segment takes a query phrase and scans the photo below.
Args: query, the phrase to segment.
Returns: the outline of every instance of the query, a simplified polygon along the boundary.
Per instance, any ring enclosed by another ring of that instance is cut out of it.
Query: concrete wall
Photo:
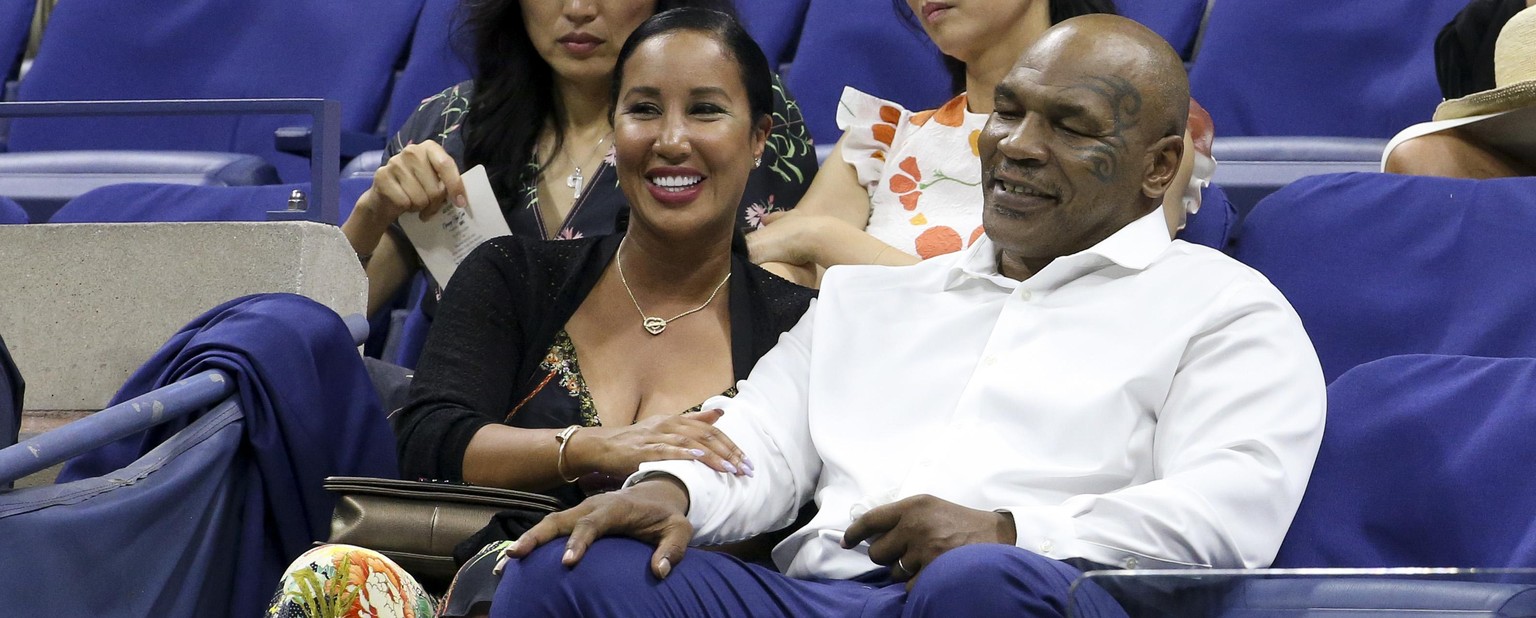
[[[307,222],[0,225],[0,330],[26,380],[26,410],[89,410],[102,408],[123,382],[177,330],[199,314],[227,300],[257,292],[291,292],[311,297],[344,315],[366,311],[366,277],[344,236],[335,226]]]

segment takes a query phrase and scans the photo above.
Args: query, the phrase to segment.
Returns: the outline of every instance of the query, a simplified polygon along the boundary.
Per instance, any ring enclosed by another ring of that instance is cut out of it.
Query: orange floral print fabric
[[[838,111],[838,124],[845,132],[841,148],[844,160],[854,167],[860,182],[870,194],[871,216],[866,230],[877,238],[912,255],[925,259],[964,249],[981,236],[981,169],[976,141],[987,116],[967,111],[967,98],[962,94],[934,110],[910,112],[898,105],[849,88],[845,90]]]

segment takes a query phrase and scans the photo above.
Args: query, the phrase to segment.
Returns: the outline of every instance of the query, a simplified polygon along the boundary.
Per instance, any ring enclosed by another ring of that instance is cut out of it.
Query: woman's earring
[[[754,158],[754,163],[753,167],[754,169],[760,167],[762,160],[761,156],[759,156]]]

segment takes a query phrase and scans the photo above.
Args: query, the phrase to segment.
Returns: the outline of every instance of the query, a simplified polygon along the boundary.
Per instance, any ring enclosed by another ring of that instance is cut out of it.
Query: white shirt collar
[[[1098,243],[1080,252],[1056,259],[1041,272],[1069,269],[1080,275],[1105,260],[1129,269],[1143,270],[1171,244],[1162,211],[1158,208],[1122,228]],[[953,261],[944,278],[944,289],[948,290],[969,279],[985,279],[1007,288],[1016,288],[1020,282],[1007,278],[1000,273],[997,246],[985,234],[969,247],[960,253]]]

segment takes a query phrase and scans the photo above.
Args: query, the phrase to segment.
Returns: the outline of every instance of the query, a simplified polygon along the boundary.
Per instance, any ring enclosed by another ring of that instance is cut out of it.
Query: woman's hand
[[[642,462],[662,460],[697,460],[718,471],[730,474],[752,476],[752,464],[729,438],[712,425],[723,415],[723,410],[713,409],[679,415],[649,418],[624,427],[593,427],[583,429],[572,435],[567,445],[567,466],[580,474],[598,472],[622,478],[634,473]]]
[[[819,262],[820,250],[826,232],[837,226],[847,227],[846,223],[829,216],[790,211],[770,213],[763,218],[764,226],[746,235],[751,260],[757,264],[779,262],[798,265],[815,264]]]
[[[596,539],[609,535],[625,536],[654,544],[657,548],[651,560],[651,570],[659,579],[665,579],[674,565],[682,559],[694,531],[686,516],[689,501],[686,488],[678,481],[669,476],[644,481],[625,489],[590,497],[571,509],[548,515],[539,523],[519,537],[511,547],[505,550],[494,571],[499,575],[506,560],[524,558],[536,548],[562,536],[568,536],[562,562],[566,567],[574,567],[581,559],[587,549]]]
[[[367,213],[377,222],[389,224],[406,213],[417,213],[422,220],[428,220],[451,201],[460,208],[468,204],[462,180],[454,160],[436,141],[408,145],[375,172],[372,186],[359,198],[357,209]]]

